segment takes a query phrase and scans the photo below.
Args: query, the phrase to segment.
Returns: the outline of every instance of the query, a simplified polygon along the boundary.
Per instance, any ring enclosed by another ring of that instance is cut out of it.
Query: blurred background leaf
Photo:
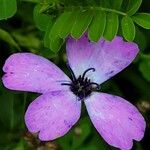
[[[80,148],[89,135],[91,131],[91,127],[89,123],[87,124],[88,121],[87,118],[85,118],[81,120],[80,123],[75,129],[76,134],[74,134],[73,138],[72,145],[71,149],[74,150],[79,149],[79,146]]]
[[[20,50],[19,45],[17,43],[10,34],[6,31],[2,29],[0,29],[0,40],[2,40],[13,46],[17,49]]]
[[[146,80],[147,79],[149,82],[150,80],[150,54],[148,55],[144,55],[140,56],[142,57],[142,59],[139,65],[139,69]]]
[[[16,12],[17,10],[17,4],[16,0],[0,0],[0,20],[9,18],[13,16]]]

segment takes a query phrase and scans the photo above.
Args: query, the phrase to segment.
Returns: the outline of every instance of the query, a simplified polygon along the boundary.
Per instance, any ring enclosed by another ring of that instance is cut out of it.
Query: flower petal
[[[6,74],[4,75],[2,79],[5,86],[10,89],[14,90],[29,91],[33,92],[44,93],[48,91],[60,90],[63,88],[65,91],[65,88],[69,88],[66,86],[61,86],[61,85],[60,81],[65,80],[69,81],[70,79],[54,64],[48,60],[40,56],[30,53],[17,53],[12,55],[6,60],[6,61],[4,65],[3,70]]]
[[[60,91],[54,91],[56,92],[51,92],[43,95],[39,97],[34,101],[30,104],[25,115],[25,122],[30,132],[35,133],[39,132],[39,136],[40,140],[44,141],[53,140],[57,138],[62,136],[68,132],[72,126],[76,123],[80,116],[81,104],[71,92],[67,91],[64,92]]]
[[[136,56],[139,50],[137,45],[135,43],[131,42],[124,42],[122,38],[117,36],[112,41],[108,41],[101,38],[97,43],[91,42],[89,41],[87,36],[83,35],[79,40],[76,40],[70,37],[67,42],[66,46],[67,50],[68,60],[71,67],[75,73],[77,77],[80,75],[82,75],[85,70],[89,68],[94,68],[97,70],[94,72],[89,72],[88,77],[89,77],[95,82],[100,84],[116,74],[122,70],[130,64]]]
[[[137,108],[127,101],[120,97],[102,93],[94,93],[90,98],[85,101],[86,107],[89,115],[94,125],[97,130],[105,140],[106,142],[115,147],[119,148],[123,150],[130,150],[133,144],[133,139],[139,141],[143,138],[146,124],[144,119],[140,113],[137,109]]]

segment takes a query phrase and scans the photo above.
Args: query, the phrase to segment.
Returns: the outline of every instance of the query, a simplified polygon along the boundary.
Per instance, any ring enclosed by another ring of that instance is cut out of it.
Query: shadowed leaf
[[[0,39],[1,39],[6,42],[13,46],[19,50],[20,50],[19,46],[18,45],[11,35],[6,31],[2,29],[0,29]]]
[[[135,37],[135,26],[131,18],[129,17],[123,17],[121,23],[122,28],[122,32],[124,37],[127,41],[133,41]]]
[[[134,21],[135,22],[142,27],[146,29],[150,29],[150,14],[148,13],[139,13],[135,14],[132,18]]]
[[[139,69],[143,76],[143,77],[149,81],[150,81],[150,68],[149,70],[150,66],[150,55],[148,59],[148,55],[147,58],[145,58],[141,61],[139,65]]]

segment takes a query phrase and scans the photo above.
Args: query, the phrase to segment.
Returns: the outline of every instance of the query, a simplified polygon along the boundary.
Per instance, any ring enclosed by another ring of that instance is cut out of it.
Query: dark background
[[[27,130],[24,123],[24,114],[27,107],[31,101],[35,99],[38,95],[34,93],[20,92],[12,91],[5,88],[1,81],[0,86],[0,150],[26,150],[30,149],[43,150],[60,150],[58,149],[67,150],[103,150],[116,149],[106,144],[96,131],[89,119],[86,111],[83,105],[81,118],[68,134],[52,142],[41,142],[37,139],[36,135],[31,135]],[[133,104],[136,105],[143,115],[147,123],[147,126],[144,138],[141,142],[134,142],[133,150],[149,150],[150,134],[150,43],[150,31],[142,28],[138,26],[135,39],[140,48],[140,53],[134,62],[130,66],[120,73],[102,85],[101,91],[121,96],[128,100]],[[68,74],[65,63],[66,63],[65,44],[61,47],[59,52],[55,54],[49,49],[44,47],[43,40],[45,32],[38,29],[35,22],[33,18],[33,10],[36,4],[36,0],[31,2],[27,1],[18,1],[17,7],[17,13],[13,17],[6,20],[0,20],[0,28],[8,32],[17,44],[19,48],[15,46],[8,41],[8,37],[3,37],[3,33],[0,33],[0,68],[2,67],[6,59],[12,54],[18,52],[32,52],[43,56],[49,59],[58,65],[63,70]],[[150,8],[150,2],[147,0],[143,0],[142,4],[140,7],[139,12],[149,12]],[[3,72],[1,68],[0,73],[2,78]]]

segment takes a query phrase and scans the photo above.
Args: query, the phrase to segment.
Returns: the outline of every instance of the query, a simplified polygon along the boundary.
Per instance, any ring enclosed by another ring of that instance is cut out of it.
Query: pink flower
[[[78,40],[69,38],[67,42],[67,54],[69,66],[72,75],[71,79],[54,64],[45,58],[29,53],[19,53],[11,55],[6,61],[3,70],[6,74],[2,78],[4,84],[8,89],[35,92],[43,94],[40,96],[30,104],[25,115],[25,122],[29,131],[33,133],[38,133],[40,140],[44,141],[53,140],[66,134],[70,129],[79,119],[81,110],[81,103],[84,102],[91,120],[97,130],[108,144],[123,150],[127,150],[131,149],[134,140],[139,141],[143,138],[146,125],[144,119],[135,106],[120,97],[95,91],[99,86],[102,83],[121,71],[131,63],[139,51],[138,46],[134,43],[124,42],[121,37],[116,37],[110,42],[101,38],[97,43],[91,43],[85,35]]]

